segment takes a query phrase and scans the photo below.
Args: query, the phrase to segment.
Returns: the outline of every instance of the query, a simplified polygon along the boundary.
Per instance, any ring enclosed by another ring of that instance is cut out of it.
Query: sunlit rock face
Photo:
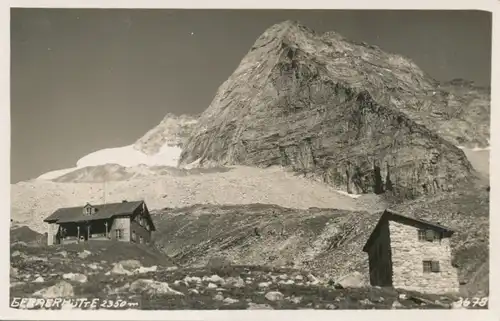
[[[454,145],[487,145],[489,129],[488,122],[476,123],[476,119],[489,119],[489,92],[461,82],[439,83],[424,73],[411,61],[398,55],[389,54],[374,46],[353,43],[334,33],[319,35],[295,22],[286,21],[271,27],[258,39],[232,75],[220,87],[211,104],[198,120],[184,146],[180,159],[180,166],[196,162],[200,166],[237,164],[262,167],[280,165],[334,186],[349,193],[382,193],[389,190],[405,198],[452,189],[460,181],[469,179],[473,174],[473,169],[462,151]]]

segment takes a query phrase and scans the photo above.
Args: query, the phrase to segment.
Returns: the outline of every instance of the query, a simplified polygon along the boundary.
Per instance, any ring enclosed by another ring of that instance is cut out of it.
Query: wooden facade
[[[95,240],[110,240],[141,243],[149,244],[151,240],[151,233],[156,229],[144,201],[136,202],[124,202],[120,203],[104,204],[95,206],[88,204],[79,208],[73,208],[59,209],[45,220],[48,224],[48,235],[47,244],[66,244],[84,242]]]

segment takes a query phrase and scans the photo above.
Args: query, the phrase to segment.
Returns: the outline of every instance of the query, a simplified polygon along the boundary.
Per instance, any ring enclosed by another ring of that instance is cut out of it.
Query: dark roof
[[[455,231],[447,227],[428,221],[407,216],[401,214],[388,209],[382,213],[382,214],[378,222],[369,237],[366,243],[363,248],[363,251],[367,251],[369,247],[376,237],[380,229],[380,226],[386,221],[391,220],[399,222],[403,224],[410,225],[420,225],[420,226],[439,231],[444,232],[451,236]]]
[[[88,215],[84,215],[83,210],[85,206],[65,208],[61,208],[57,210],[51,215],[44,220],[44,222],[57,223],[64,223],[86,221],[104,219],[108,219],[117,216],[131,216],[137,208],[143,204],[143,201],[129,201],[131,202],[110,203],[106,204],[92,205],[96,210],[96,212],[90,216]]]

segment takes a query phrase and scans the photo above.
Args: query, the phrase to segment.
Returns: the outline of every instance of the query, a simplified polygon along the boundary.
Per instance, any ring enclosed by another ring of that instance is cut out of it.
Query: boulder
[[[140,261],[131,259],[129,260],[123,260],[118,262],[118,264],[122,265],[124,269],[131,270],[138,269],[143,266],[142,265]]]
[[[156,266],[146,267],[142,267],[142,266],[137,269],[136,268],[133,272],[136,274],[141,274],[145,273],[156,272],[157,270],[157,266],[155,265]]]
[[[68,256],[68,252],[66,251],[59,251],[61,252],[57,252],[56,254],[62,256],[64,258],[66,258]],[[85,254],[79,253],[86,257]]]
[[[186,276],[184,279],[185,282],[188,283],[195,283],[200,284],[202,281],[203,280],[199,277],[197,277],[193,276],[195,277]]]
[[[86,283],[87,281],[87,276],[79,273],[65,273],[67,274],[63,274],[63,279],[64,279],[81,283]]]
[[[10,269],[10,277],[13,278],[17,278],[19,274],[18,271],[18,269],[14,267],[11,266]]]
[[[226,304],[231,304],[239,302],[239,300],[228,297],[226,298],[222,301]]]
[[[273,308],[268,304],[259,304],[251,302],[250,303],[249,301],[247,310],[273,310]]]
[[[224,282],[225,282],[223,278],[215,274],[209,277],[205,277],[204,276],[203,281],[206,281],[218,284],[224,284]]]
[[[17,250],[11,253],[11,257],[15,257],[20,256],[23,254],[19,251]]]
[[[74,295],[74,291],[73,286],[69,283],[65,281],[61,281],[56,284],[52,286],[42,289],[32,294],[35,296],[39,296],[45,298],[53,298],[62,297],[66,298],[75,296]]]
[[[114,274],[125,275],[131,275],[134,273],[130,271],[126,269],[125,269],[121,263],[116,263],[118,264],[115,264],[110,272]]]
[[[91,251],[85,250],[84,251],[79,253],[78,256],[79,258],[84,259],[85,259],[93,253],[89,252]]]
[[[238,288],[241,288],[245,286],[245,281],[240,277],[230,277],[225,280],[225,284]]]
[[[131,292],[146,292],[150,294],[165,294],[172,295],[183,296],[184,294],[169,287],[168,283],[156,281],[148,279],[140,279],[131,283],[129,288]]]
[[[272,291],[267,293],[266,292],[265,298],[270,301],[279,301],[284,299],[284,295],[280,292],[276,291]]]
[[[358,272],[354,272],[339,278],[335,284],[337,288],[353,288],[364,287],[368,285],[366,278],[364,275]]]
[[[41,283],[45,282],[44,278],[41,276],[39,276],[32,282],[37,283]]]

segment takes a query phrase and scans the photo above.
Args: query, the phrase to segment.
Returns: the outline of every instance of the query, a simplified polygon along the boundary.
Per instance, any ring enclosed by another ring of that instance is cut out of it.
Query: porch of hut
[[[56,236],[56,242],[59,244],[67,244],[91,241],[92,240],[107,240],[111,239],[110,228],[111,230],[112,221],[107,219],[102,219],[98,220],[61,223]]]

